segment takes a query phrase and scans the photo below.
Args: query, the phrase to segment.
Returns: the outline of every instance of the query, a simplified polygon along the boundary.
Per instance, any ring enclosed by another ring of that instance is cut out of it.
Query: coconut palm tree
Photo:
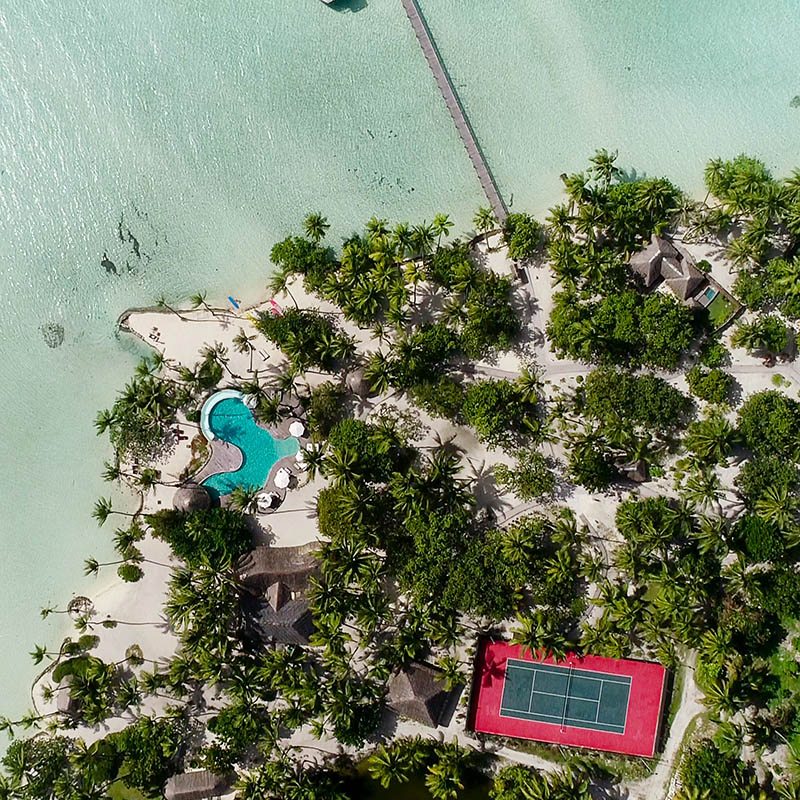
[[[162,295],[157,299],[156,304],[157,308],[169,311],[174,314],[180,319],[188,322],[193,320],[184,316],[182,314],[169,304],[164,295]]]
[[[414,226],[412,230],[412,238],[414,251],[425,259],[430,253],[433,248],[435,241],[435,232],[433,227],[424,222],[420,225]]]
[[[256,338],[255,334],[248,335],[244,328],[240,328],[238,333],[233,338],[232,343],[236,352],[242,354],[249,353],[249,366],[248,371],[253,374],[253,356],[255,351],[255,347],[252,343]]]
[[[615,166],[615,162],[618,156],[618,151],[614,150],[611,154],[604,148],[596,150],[595,155],[589,159],[593,166],[592,171],[595,177],[599,179],[607,187],[618,173],[620,169]]]
[[[330,226],[326,218],[320,213],[310,213],[305,217],[304,224],[305,231],[308,237],[317,245],[324,237]]]
[[[190,300],[192,307],[196,309],[201,307],[208,311],[212,316],[216,317],[218,316],[213,309],[207,302],[207,292],[203,291],[191,295]]]
[[[407,223],[398,223],[393,230],[391,234],[397,257],[401,261],[412,251],[413,245],[413,235]]]
[[[567,641],[554,626],[553,619],[545,610],[536,608],[530,616],[517,615],[520,627],[512,631],[512,643],[521,646],[523,655],[527,651],[534,655],[541,654],[545,656],[551,656],[556,660],[560,660],[565,657],[567,650]]]
[[[137,514],[115,510],[112,506],[111,499],[100,497],[95,503],[92,513],[92,517],[98,522],[98,526],[102,526],[106,521],[110,515],[115,514],[135,518]]]
[[[258,510],[258,497],[261,490],[256,486],[251,486],[247,487],[241,486],[237,486],[232,491],[230,497],[231,505],[238,510],[247,514],[255,514]]]
[[[704,419],[691,424],[685,440],[686,447],[698,457],[701,462],[709,464],[721,464],[725,463],[733,447],[738,441],[738,436],[735,428],[722,413],[714,412]]]
[[[274,295],[285,294],[290,297],[295,306],[299,311],[299,306],[296,299],[289,289],[289,282],[292,274],[286,268],[282,268],[275,271],[268,280],[267,287],[270,293]]]
[[[417,287],[419,283],[424,281],[427,277],[427,273],[421,261],[412,260],[407,263],[404,273],[406,281],[411,284],[413,288],[412,305],[416,306],[417,302]]]
[[[487,250],[489,249],[488,236],[489,232],[495,228],[497,224],[497,220],[491,208],[485,207],[479,207],[472,220],[475,227],[478,232],[482,233],[485,238],[487,246]]]
[[[112,412],[106,409],[104,409],[97,412],[94,422],[94,426],[96,430],[97,435],[101,435],[110,429],[113,425],[115,421],[115,418]]]
[[[719,476],[710,468],[693,471],[687,478],[683,487],[683,497],[687,502],[700,508],[716,506],[718,516],[722,517],[721,501],[724,495],[720,482]]]

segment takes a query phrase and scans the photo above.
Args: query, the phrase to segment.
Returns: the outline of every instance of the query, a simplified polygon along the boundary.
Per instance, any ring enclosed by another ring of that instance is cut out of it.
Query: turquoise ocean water
[[[162,292],[176,301],[201,288],[220,301],[230,294],[245,299],[264,289],[270,244],[288,233],[307,210],[322,210],[330,217],[334,243],[370,214],[415,220],[448,210],[463,231],[483,197],[398,0],[341,0],[337,10],[314,0],[202,0],[131,0],[123,5],[107,0],[8,0],[0,9],[0,411],[3,429],[0,474],[0,682],[4,689],[3,713],[23,711],[33,667],[26,653],[35,642],[56,642],[57,628],[38,619],[38,608],[90,585],[80,576],[83,556],[110,554],[110,530],[98,530],[89,515],[94,498],[109,491],[98,477],[107,450],[91,429],[95,409],[109,404],[135,361],[137,346],[114,338],[114,321],[125,307],[150,304]],[[780,172],[800,161],[800,111],[789,103],[800,91],[800,1],[664,0],[645,4],[622,0],[424,0],[422,6],[502,190],[515,207],[541,211],[558,197],[558,173],[580,167],[596,146],[619,147],[621,165],[673,176],[687,188],[699,190],[705,158],[749,150]],[[64,343],[51,349],[41,332],[44,325],[63,326]]]

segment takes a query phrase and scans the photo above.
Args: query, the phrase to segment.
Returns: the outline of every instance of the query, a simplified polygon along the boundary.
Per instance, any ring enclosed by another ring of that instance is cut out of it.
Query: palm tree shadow
[[[484,507],[494,512],[498,512],[511,505],[502,498],[498,490],[491,465],[487,466],[485,459],[479,464],[470,459],[466,458],[470,466],[471,476],[468,480],[479,507]]]

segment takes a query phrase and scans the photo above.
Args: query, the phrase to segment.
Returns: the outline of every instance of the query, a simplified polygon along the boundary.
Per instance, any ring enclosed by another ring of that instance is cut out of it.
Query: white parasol
[[[281,489],[285,489],[289,486],[291,474],[286,468],[281,468],[276,474],[274,480],[275,486]]]
[[[291,436],[299,438],[305,434],[305,427],[300,421],[295,421],[290,424],[289,428],[289,432]]]

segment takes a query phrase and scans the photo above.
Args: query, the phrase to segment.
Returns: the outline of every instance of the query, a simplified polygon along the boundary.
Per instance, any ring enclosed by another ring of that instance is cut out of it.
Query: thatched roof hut
[[[284,583],[274,583],[266,591],[266,602],[257,602],[252,605],[244,604],[247,623],[247,637],[259,645],[285,644],[307,645],[315,629],[310,603],[303,593],[293,593]]]
[[[305,593],[310,577],[320,575],[320,567],[316,554],[318,547],[315,543],[296,547],[274,547],[264,546],[258,547],[243,556],[236,565],[236,570],[240,580],[252,594],[263,595],[273,584],[281,584],[294,594]]]
[[[426,663],[414,663],[407,668],[396,673],[391,677],[388,687],[388,705],[399,714],[432,727],[438,726],[444,711],[456,690],[448,690],[440,670]]]
[[[176,492],[173,499],[173,506],[176,510],[184,512],[191,512],[206,509],[211,506],[211,498],[207,490],[202,485],[191,483],[179,487]]]
[[[697,268],[688,252],[678,249],[674,244],[663,238],[653,235],[649,244],[630,258],[629,265],[633,271],[640,275],[646,287],[653,285],[659,278],[663,278],[668,288],[682,301],[689,300],[706,280],[704,274]]]
[[[233,782],[231,776],[220,776],[207,770],[200,770],[175,775],[169,778],[164,789],[164,795],[167,800],[201,800],[218,797],[229,792]]]

